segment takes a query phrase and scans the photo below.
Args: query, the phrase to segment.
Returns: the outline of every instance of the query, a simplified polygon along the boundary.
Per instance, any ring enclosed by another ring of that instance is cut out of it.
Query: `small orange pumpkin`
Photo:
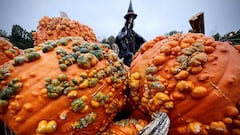
[[[79,37],[65,37],[58,40],[52,40],[38,45],[33,48],[24,50],[24,54],[16,57],[12,60],[0,66],[0,76],[4,76],[0,80],[0,119],[4,121],[9,127],[12,130],[18,135],[34,134],[43,135],[51,134],[56,135],[72,134],[73,135],[92,135],[100,132],[104,130],[124,104],[126,99],[124,92],[127,82],[127,70],[123,63],[119,60],[117,56],[107,45],[98,43],[90,43],[85,41]]]
[[[188,34],[177,34],[168,37],[160,36],[144,44],[134,57],[130,67],[129,86],[131,88],[130,95],[134,107],[142,111],[151,115],[155,112],[165,112],[169,115],[171,122],[169,134],[175,135],[178,134],[205,135],[209,134],[213,135],[220,134],[231,134],[235,135],[240,134],[240,126],[239,128],[240,116],[239,112],[240,106],[240,60],[239,62],[240,55],[239,50],[236,49],[228,43],[215,41],[212,37],[208,37],[202,34],[186,33]]]
[[[16,47],[11,44],[13,43],[11,43],[5,39],[1,37],[0,38],[0,65],[1,65],[6,62],[12,59],[16,56],[21,54],[22,52],[21,50]]]
[[[51,18],[47,16],[46,16],[39,20],[39,23],[37,27],[37,31],[33,33],[34,45],[37,45],[41,43],[45,42],[49,40],[55,40],[61,38],[61,37],[74,36],[82,37],[85,41],[92,42],[97,42],[96,36],[95,35],[92,29],[86,25],[82,24],[77,21],[69,19],[70,18],[60,17],[55,17]]]
[[[110,124],[110,125],[105,132],[104,132],[100,135],[138,135],[139,131],[143,129],[143,127],[147,125],[147,121],[142,119],[121,119],[123,120],[116,121]]]

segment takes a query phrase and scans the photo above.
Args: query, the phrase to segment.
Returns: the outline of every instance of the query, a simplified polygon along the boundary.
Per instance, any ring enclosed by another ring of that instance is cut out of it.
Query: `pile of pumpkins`
[[[36,31],[33,35],[35,47],[24,50],[16,49],[8,42],[0,39],[0,119],[13,131],[18,135],[32,134],[41,135],[131,135],[143,134],[147,127],[153,130],[166,123],[160,122],[147,126],[152,121],[151,116],[161,113],[167,114],[170,120],[170,126],[165,134],[174,135],[240,135],[240,116],[239,112],[240,106],[240,51],[239,46],[233,46],[228,42],[220,42],[199,33],[176,34],[171,36],[159,36],[143,44],[134,57],[130,67],[125,66],[109,45],[98,42],[92,29],[85,25],[71,19],[58,17],[53,18],[44,17],[40,20]],[[120,117],[126,113],[128,117]]]

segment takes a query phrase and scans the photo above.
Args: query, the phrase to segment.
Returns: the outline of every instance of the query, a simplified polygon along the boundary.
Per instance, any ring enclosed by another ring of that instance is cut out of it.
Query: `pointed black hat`
[[[132,3],[131,0],[130,1],[130,2],[127,14],[123,17],[126,19],[130,16],[133,16],[134,20],[137,16],[137,14],[135,14],[132,7]]]

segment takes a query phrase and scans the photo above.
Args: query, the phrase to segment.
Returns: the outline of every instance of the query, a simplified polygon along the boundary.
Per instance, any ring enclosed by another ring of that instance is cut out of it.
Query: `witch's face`
[[[125,26],[127,26],[129,28],[133,28],[134,24],[134,20],[133,16],[131,16],[127,18],[126,21]]]

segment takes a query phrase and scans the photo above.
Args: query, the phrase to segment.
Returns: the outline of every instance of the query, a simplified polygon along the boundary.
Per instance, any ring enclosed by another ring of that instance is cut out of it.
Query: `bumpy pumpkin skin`
[[[96,36],[91,28],[86,25],[82,24],[79,22],[68,18],[60,17],[55,17],[51,18],[47,16],[46,16],[39,20],[39,23],[37,27],[37,31],[33,33],[34,45],[38,45],[49,40],[55,40],[61,38],[61,37],[74,36],[82,37],[85,41],[92,42],[97,42],[97,40]]]
[[[49,134],[58,135],[66,135],[70,134],[75,135],[92,135],[104,130],[106,126],[110,123],[117,112],[121,109],[125,102],[124,90],[126,90],[127,70],[121,61],[119,61],[117,55],[105,45],[94,43],[88,43],[78,37],[67,37],[54,41],[49,41],[39,45],[32,49],[25,50],[24,55],[16,57],[13,60],[0,66],[0,70],[4,70],[4,78],[0,80],[0,118],[18,135],[34,134],[41,135]]]
[[[1,37],[0,38],[0,65],[1,65],[6,62],[12,59],[16,56],[21,54],[22,52],[21,50],[14,46],[8,41],[5,39]]]
[[[239,51],[233,47],[228,43],[214,41],[213,37],[207,37],[201,34],[186,33],[188,34],[178,34],[168,37],[160,36],[144,44],[135,56],[130,67],[129,87],[132,89],[130,95],[135,107],[146,113],[151,114],[158,111],[167,112],[171,121],[170,130],[169,134],[175,135],[178,134],[188,134],[205,135],[209,134],[213,135],[220,134],[240,134],[240,128],[239,124],[240,120],[239,107],[240,95],[240,60],[239,62],[240,55]]]

